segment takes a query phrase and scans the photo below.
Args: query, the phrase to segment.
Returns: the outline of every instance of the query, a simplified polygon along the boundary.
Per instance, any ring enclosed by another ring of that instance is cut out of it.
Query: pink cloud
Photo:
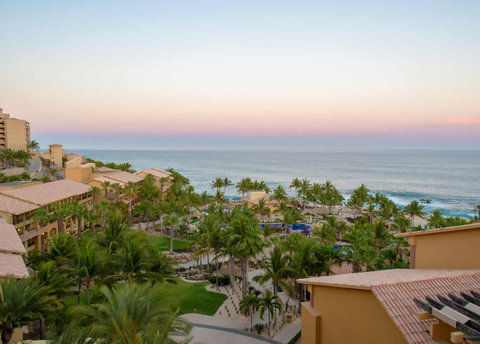
[[[480,124],[480,116],[478,117],[450,117],[446,118],[441,121],[441,124],[452,125],[463,125]]]

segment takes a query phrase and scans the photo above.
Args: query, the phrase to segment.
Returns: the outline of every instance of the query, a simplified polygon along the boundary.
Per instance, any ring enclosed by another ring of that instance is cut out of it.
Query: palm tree
[[[217,192],[221,192],[220,191],[224,186],[224,179],[218,177],[212,182],[211,186],[212,188],[217,190]]]
[[[373,245],[373,239],[363,225],[358,222],[356,222],[354,226],[350,228],[349,234],[348,232],[345,238],[349,241],[350,245],[343,247],[346,252],[347,259],[352,262],[353,268],[353,272],[360,272],[364,266],[369,267],[372,262],[376,260],[377,253]]]
[[[227,177],[226,176],[223,180],[223,194],[225,194],[226,190],[228,187],[233,185],[233,182]]]
[[[123,190],[123,186],[121,184],[117,183],[113,183],[111,186],[115,191],[116,202],[118,202],[120,198],[120,194]]]
[[[335,245],[337,242],[337,231],[340,226],[338,222],[335,217],[331,216],[327,220],[322,226],[321,229],[314,229],[312,233],[313,236],[319,239],[320,242],[325,245]]]
[[[70,265],[70,264],[75,256],[77,248],[77,244],[74,238],[70,235],[62,232],[57,235],[52,236],[49,243],[49,248],[46,254],[47,259],[55,262],[55,264],[59,269],[65,265]]]
[[[116,216],[113,216],[109,218],[107,223],[103,232],[99,234],[97,241],[99,245],[107,250],[107,258],[112,253],[116,251],[123,243],[128,232],[128,228],[122,221],[120,217]]]
[[[99,187],[93,186],[91,187],[92,197],[92,203],[95,204],[96,202],[96,195],[100,194],[101,191]]]
[[[268,317],[268,333],[270,333],[270,331],[271,317],[275,316],[277,309],[280,313],[282,309],[281,301],[279,297],[275,295],[272,294],[270,290],[267,290],[267,291],[264,297],[260,299],[259,304],[260,318],[263,319],[265,312],[267,313]]]
[[[477,218],[480,222],[480,203],[478,206],[477,204],[474,208],[474,211],[477,212]]]
[[[169,249],[170,254],[173,254],[174,231],[175,226],[179,224],[179,217],[177,216],[178,215],[172,214],[166,217],[164,221],[164,225],[167,226],[169,225],[170,227],[170,251]]]
[[[287,198],[287,194],[283,186],[282,185],[278,185],[276,189],[274,189],[272,197],[272,199],[279,201],[277,202],[285,201]]]
[[[278,287],[280,286],[284,289],[291,291],[291,286],[285,281],[288,279],[295,276],[295,271],[289,265],[289,260],[288,256],[283,254],[283,252],[279,246],[275,246],[270,253],[269,260],[261,262],[261,266],[264,271],[263,275],[259,275],[253,278],[258,282],[263,284],[268,281],[272,281],[273,293],[276,296],[278,292]]]
[[[139,190],[138,186],[134,183],[132,182],[128,182],[124,188],[124,192],[127,197],[129,201],[128,203],[128,207],[129,217],[131,217],[131,216],[133,205],[137,197]]]
[[[111,185],[112,184],[108,181],[105,181],[101,183],[101,186],[104,191],[105,195],[105,198],[107,198]]]
[[[105,299],[105,303],[93,304],[88,307],[80,308],[80,319],[90,324],[90,332],[89,336],[93,342],[102,342],[116,344],[130,344],[135,343],[150,344],[175,343],[168,337],[171,332],[178,331],[189,333],[192,326],[182,319],[177,317],[177,312],[172,313],[167,307],[162,305],[162,297],[156,292],[150,292],[147,284],[138,285],[133,283],[125,283],[116,286],[111,290],[105,286],[100,288]]]
[[[242,281],[242,297],[246,296],[247,292],[248,280],[247,276],[249,259],[255,256],[262,251],[264,244],[260,237],[261,233],[259,229],[258,222],[255,218],[254,213],[247,207],[233,209],[234,211],[229,225],[231,230],[228,241],[228,245],[233,251],[235,256],[241,259]]]
[[[98,252],[98,248],[96,246],[93,242],[87,242],[86,244],[80,245],[78,253],[75,257],[74,268],[74,272],[77,278],[78,288],[78,304],[80,304],[80,295],[82,286],[86,287],[87,304],[91,303],[90,302],[90,288],[93,282],[93,279],[99,275],[102,268],[103,262]]]
[[[40,282],[30,279],[23,279],[17,280],[13,278],[0,279],[0,331],[2,343],[7,344],[10,342],[14,329],[30,324],[34,320],[41,318],[47,313],[60,306],[59,305],[56,298],[50,295],[50,288],[42,285]]]
[[[242,298],[239,304],[240,310],[245,317],[250,316],[250,332],[252,332],[253,328],[253,315],[256,310],[258,310],[260,300],[259,296],[261,292],[252,290],[249,294]]]
[[[443,227],[444,223],[444,219],[442,215],[442,211],[440,210],[434,210],[433,213],[430,218],[428,224],[431,228],[439,228]]]
[[[254,211],[258,214],[263,218],[265,216],[268,218],[270,218],[271,213],[271,209],[270,208],[266,206],[266,202],[265,199],[260,199],[258,203],[259,204],[254,205],[253,207]]]
[[[391,226],[392,228],[393,229],[398,231],[396,232],[402,233],[406,232],[406,231],[410,224],[410,219],[409,221],[406,217],[401,214],[395,217],[393,222]]]
[[[245,194],[250,191],[252,190],[252,186],[253,184],[251,179],[249,178],[243,178],[240,182],[236,184],[236,188],[239,193],[241,193],[242,197],[242,199],[245,198]]]
[[[33,150],[38,150],[40,147],[38,142],[34,140],[32,140],[27,144],[27,148]]]
[[[424,217],[426,213],[423,211],[424,207],[424,206],[419,203],[418,201],[414,200],[404,208],[404,213],[408,215],[409,215],[411,222],[413,228],[414,226],[414,219],[416,216],[421,218],[425,218]]]
[[[299,190],[301,189],[302,183],[300,179],[296,178],[294,178],[291,183],[289,187],[290,188],[294,188],[296,193],[296,196],[298,199],[299,195]]]

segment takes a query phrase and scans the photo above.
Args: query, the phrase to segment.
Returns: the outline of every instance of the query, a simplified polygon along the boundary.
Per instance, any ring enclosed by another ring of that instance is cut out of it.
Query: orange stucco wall
[[[315,314],[311,312],[302,312],[302,344],[350,344],[354,343],[359,344],[406,344],[407,342],[379,302],[370,290],[365,290],[335,287],[319,286],[312,286],[313,292],[313,308],[319,315],[319,319],[315,318]],[[306,325],[303,323],[305,315]]]
[[[409,238],[409,244],[415,246],[415,269],[480,269],[480,251],[477,246],[480,242],[480,225],[477,229],[473,229],[415,236]]]

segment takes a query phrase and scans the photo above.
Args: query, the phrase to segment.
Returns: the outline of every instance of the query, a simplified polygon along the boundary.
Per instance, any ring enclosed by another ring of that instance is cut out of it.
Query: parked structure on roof
[[[468,297],[480,292],[480,223],[469,225],[408,233],[398,234],[397,237],[408,237],[413,253],[411,269],[399,269],[310,278],[298,280],[299,283],[308,285],[311,300],[302,304],[302,344],[333,343],[337,344],[348,343],[462,343],[476,333],[468,330],[469,321],[477,321],[471,313],[462,312],[460,306],[465,308]],[[469,304],[469,312],[475,312],[476,308]],[[452,305],[452,300],[461,306]]]

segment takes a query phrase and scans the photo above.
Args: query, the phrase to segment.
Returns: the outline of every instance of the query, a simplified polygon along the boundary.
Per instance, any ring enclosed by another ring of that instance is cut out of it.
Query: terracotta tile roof
[[[122,171],[118,171],[118,172],[108,174],[108,178],[114,179],[115,180],[119,182],[126,183],[130,182],[137,183],[143,181],[144,177],[138,176],[138,175],[127,172]]]
[[[20,239],[14,226],[8,223],[5,219],[0,219],[0,252],[8,252],[12,253],[23,254],[26,252],[21,240]]]
[[[39,206],[34,204],[1,194],[0,195],[0,211],[2,211],[10,214],[17,215],[34,210],[39,208]]]
[[[297,280],[300,283],[307,284],[331,286],[362,289],[370,289],[375,286],[422,281],[438,278],[454,277],[466,274],[476,273],[480,273],[480,270],[451,270],[397,269],[384,270],[337,275],[317,277]]]
[[[40,205],[44,205],[64,199],[85,193],[91,190],[91,187],[85,184],[70,180],[65,179],[62,180],[19,188],[0,191],[2,194],[33,203]]]
[[[119,171],[117,170],[103,166],[101,167],[99,167],[95,169],[96,171],[100,172],[115,171]]]
[[[173,177],[171,177],[171,173],[167,171],[155,168],[150,168],[150,169],[139,172],[139,173],[143,172],[147,174],[150,174],[159,178],[164,178],[173,179]]]
[[[127,183],[120,182],[111,178],[110,179],[108,175],[106,176],[100,176],[93,179],[93,180],[98,181],[102,183],[107,181],[111,183],[109,184],[120,184],[121,186],[125,186],[126,184]]]
[[[426,230],[417,231],[413,232],[401,233],[395,235],[395,237],[406,237],[415,236],[426,235],[437,234],[446,232],[450,232],[468,230],[480,230],[480,222],[476,222],[471,224],[456,226]]]
[[[21,255],[17,254],[6,253],[0,252],[0,278],[4,277],[25,278],[28,277],[28,272],[25,265],[24,261]]]
[[[430,324],[433,320],[418,320],[417,315],[422,310],[416,306],[413,300],[415,298],[423,299],[427,296],[432,296],[435,298],[437,294],[445,295],[450,292],[456,294],[473,290],[480,292],[480,272],[474,273],[464,273],[457,276],[435,278],[419,281],[373,286],[372,291],[409,343],[415,344],[426,343],[434,343],[427,331],[429,330]]]

